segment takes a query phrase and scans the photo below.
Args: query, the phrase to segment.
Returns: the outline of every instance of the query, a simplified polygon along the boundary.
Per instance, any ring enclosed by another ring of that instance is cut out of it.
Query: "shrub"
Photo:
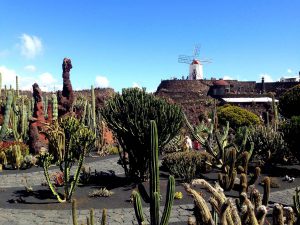
[[[143,90],[136,88],[122,89],[122,94],[117,93],[114,97],[107,101],[101,112],[108,126],[115,134],[123,150],[124,156],[128,157],[128,164],[125,163],[125,158],[121,159],[126,175],[142,180],[146,178],[149,165],[150,145],[150,120],[155,120],[157,126],[159,139],[158,140],[159,150],[170,141],[178,132],[182,126],[183,122],[181,107],[168,103],[164,100],[156,97],[152,94],[148,94],[144,88]]]
[[[244,126],[256,125],[261,123],[260,118],[255,114],[247,110],[237,106],[227,105],[223,105],[225,106],[218,107],[218,118],[220,123],[224,125],[225,125],[227,121],[228,121],[231,127],[235,129],[239,127]]]
[[[286,143],[283,138],[283,134],[281,132],[277,131],[271,127],[261,126],[257,126],[249,129],[249,140],[254,143],[253,157],[257,159],[261,160],[266,163],[266,162],[271,163],[281,163],[285,161],[289,158],[290,154],[289,149],[288,151]]]
[[[300,151],[299,147],[300,143],[300,116],[295,116],[291,118],[291,120],[285,122],[282,126],[282,130],[284,135],[284,139],[293,155],[300,161]]]
[[[293,116],[299,116],[300,114],[300,110],[298,106],[300,105],[300,85],[298,85],[288,90],[280,97],[279,104],[279,110],[281,114],[285,117],[290,118]]]
[[[210,166],[205,162],[211,163],[212,161],[212,156],[205,152],[201,152],[192,150],[193,151],[177,152],[168,154],[164,156],[163,161],[163,165],[169,170],[170,174],[174,175],[183,179],[184,181],[189,182],[193,179],[200,175],[202,173],[204,173],[210,170]]]

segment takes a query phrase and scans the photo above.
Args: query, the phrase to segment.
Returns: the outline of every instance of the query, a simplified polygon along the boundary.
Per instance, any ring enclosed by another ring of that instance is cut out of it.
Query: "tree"
[[[164,100],[154,96],[153,94],[146,93],[145,89],[134,88],[122,89],[122,94],[117,93],[114,97],[107,101],[101,112],[108,126],[115,134],[123,150],[123,155],[121,159],[126,175],[143,180],[147,177],[147,173],[149,165],[150,147],[149,133],[150,127],[150,120],[154,120],[156,123],[159,136],[158,145],[160,149],[170,141],[179,131],[183,124],[183,116],[181,108],[176,105],[168,103]],[[124,156],[128,154],[128,162],[125,163]]]
[[[299,116],[300,114],[300,107],[299,109],[300,101],[300,84],[299,84],[288,90],[280,97],[279,102],[279,108],[280,112],[283,116],[287,118],[291,118],[293,116]]]

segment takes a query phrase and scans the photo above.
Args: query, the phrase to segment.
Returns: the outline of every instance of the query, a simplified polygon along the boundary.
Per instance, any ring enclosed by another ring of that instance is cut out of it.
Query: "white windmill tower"
[[[190,65],[189,68],[189,73],[188,80],[199,80],[203,79],[203,64],[205,63],[209,63],[212,61],[208,60],[200,60],[196,58],[199,56],[199,50],[200,48],[197,44],[194,49],[194,55],[192,56],[183,55],[179,55],[178,60],[179,63],[185,63]]]

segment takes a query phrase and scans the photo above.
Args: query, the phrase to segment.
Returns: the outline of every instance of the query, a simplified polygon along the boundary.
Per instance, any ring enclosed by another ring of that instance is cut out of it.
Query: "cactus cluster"
[[[41,159],[44,170],[44,174],[49,187],[52,192],[56,197],[59,202],[70,201],[79,180],[80,173],[83,163],[85,156],[94,142],[95,137],[92,131],[87,128],[79,122],[76,118],[72,117],[65,117],[58,121],[53,121],[53,123],[49,125],[45,125],[43,133],[44,133],[49,141],[49,148],[47,153],[41,155]],[[48,169],[52,162],[56,162],[59,166],[60,170],[64,175],[64,192],[63,199],[61,196],[56,190],[51,182],[49,173]],[[78,164],[73,176],[71,176],[70,171],[73,165],[75,160],[78,160]]]
[[[169,176],[167,191],[165,206],[163,212],[161,219],[159,214],[160,198],[159,170],[158,159],[158,138],[157,129],[155,121],[150,121],[151,133],[151,143],[150,178],[150,221],[151,225],[167,225],[169,220],[170,215],[173,203],[175,191],[175,180],[173,176]],[[143,208],[141,202],[141,198],[139,192],[135,191],[133,193],[133,199],[135,212],[137,219],[139,225],[146,224],[146,219],[143,212]]]
[[[253,192],[249,200],[246,193],[242,191],[239,200],[236,204],[230,199],[225,196],[222,189],[217,185],[214,187],[206,181],[202,179],[197,179],[192,182],[193,185],[199,185],[203,188],[207,190],[212,196],[210,197],[209,202],[213,210],[211,212],[207,203],[201,194],[197,191],[193,189],[187,184],[185,184],[185,188],[187,192],[193,196],[195,206],[194,210],[194,214],[196,218],[196,224],[212,225],[219,224],[224,225],[227,224],[231,224],[242,225],[247,224],[252,225],[265,224],[265,219],[267,214],[267,210],[266,206],[261,204],[261,199],[258,191]],[[273,224],[282,224],[284,214],[283,211],[283,207],[280,205],[275,205],[273,212]],[[286,224],[293,224],[294,220],[293,214],[293,210],[289,207],[286,211]],[[216,213],[217,217],[213,216],[212,212]],[[218,218],[219,222],[217,222],[215,218]]]
[[[102,108],[101,113],[108,126],[108,128],[114,132],[123,150],[128,156],[128,164],[122,164],[123,167],[127,176],[134,177],[138,179],[143,180],[147,178],[149,166],[149,161],[150,143],[148,139],[149,135],[150,120],[155,120],[157,124],[157,127],[159,134],[158,146],[161,148],[166,145],[173,137],[177,135],[183,124],[182,110],[179,106],[173,105],[160,98],[156,97],[152,94],[147,93],[145,89],[133,88],[122,89],[122,94],[115,94],[114,97],[107,101],[104,107]]]
[[[72,217],[73,225],[78,225],[77,210],[77,203],[76,199],[73,199],[72,202]],[[86,217],[86,225],[92,225],[96,224],[95,222],[94,209],[92,208],[91,207],[89,217]],[[107,210],[104,208],[102,212],[101,225],[105,225],[107,220]],[[83,225],[85,224],[83,223],[79,223]]]

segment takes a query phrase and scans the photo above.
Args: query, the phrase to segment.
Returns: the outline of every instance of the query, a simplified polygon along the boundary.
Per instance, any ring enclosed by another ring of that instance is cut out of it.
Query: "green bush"
[[[159,149],[161,149],[175,136],[176,136],[183,124],[183,117],[181,109],[179,106],[168,103],[164,100],[156,97],[152,94],[146,93],[145,89],[132,88],[122,89],[122,94],[117,93],[117,94],[107,101],[101,112],[108,126],[115,134],[124,152],[121,162],[127,176],[134,177],[143,180],[147,178],[147,173],[149,165],[150,145],[150,120],[155,120],[157,126],[159,139],[158,140]]]
[[[281,114],[285,117],[290,118],[293,116],[298,116],[300,115],[300,111],[299,107],[300,103],[300,85],[297,85],[287,91],[280,97],[279,102],[279,110]]]
[[[191,150],[192,151],[179,152],[171,153],[164,156],[162,164],[169,170],[170,174],[174,175],[174,176],[182,178],[185,182],[189,182],[193,179],[197,177],[202,173],[204,173],[210,170],[212,168],[205,162],[211,163],[212,161],[212,156],[210,155],[206,152],[202,152]]]
[[[220,107],[219,106],[217,110],[219,122],[224,125],[226,125],[227,120],[228,121],[231,127],[235,129],[239,127],[244,126],[256,125],[261,123],[260,118],[255,114],[243,108],[237,106],[229,105],[225,105]]]
[[[249,135],[248,137],[250,141],[254,143],[253,157],[260,160],[265,163],[282,163],[287,161],[290,156],[290,153],[287,147],[286,143],[283,138],[283,134],[280,132],[276,130],[271,127],[261,126],[257,126],[249,129]]]
[[[299,149],[300,143],[300,116],[295,116],[291,118],[291,120],[285,122],[282,126],[282,131],[284,135],[284,139],[293,155],[300,161],[300,147]]]

